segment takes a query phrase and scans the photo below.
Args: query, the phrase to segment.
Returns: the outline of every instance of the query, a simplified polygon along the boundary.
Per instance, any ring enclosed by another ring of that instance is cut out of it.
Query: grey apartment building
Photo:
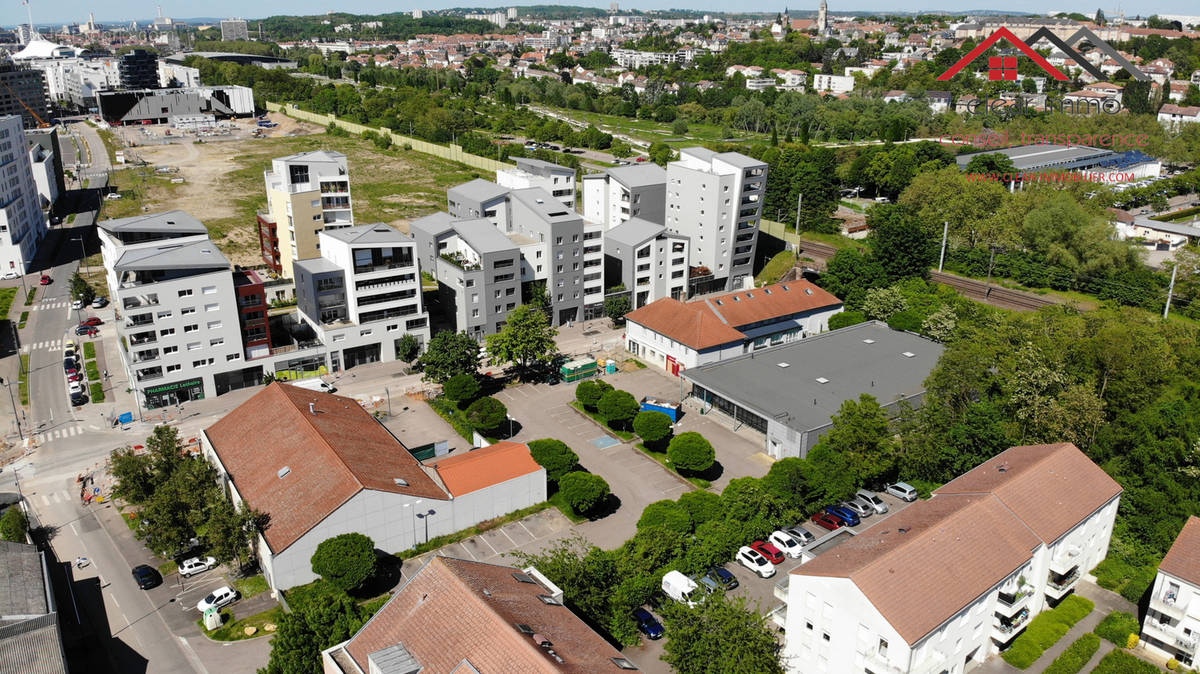
[[[746,278],[752,278],[757,234],[767,182],[767,164],[738,153],[718,153],[702,148],[682,148],[679,160],[668,164],[666,194],[666,227],[673,232],[685,235],[690,239],[691,270],[688,296],[739,289]]]
[[[651,163],[610,168],[601,173],[585,175],[582,179],[583,189],[583,214],[587,220],[602,223],[606,231],[633,217],[639,217],[650,222],[665,224],[665,211],[667,175],[663,168]]]
[[[43,123],[48,123],[52,116],[45,74],[41,71],[19,65],[7,56],[0,56],[0,116],[15,115],[22,117],[23,127],[27,129],[37,128]]]
[[[631,310],[639,308],[660,298],[668,297],[680,300],[686,296],[689,266],[688,237],[667,231],[666,226],[637,218],[631,219],[606,232],[604,236],[605,270],[604,276],[607,286],[622,285],[631,292]]]
[[[513,158],[517,168],[496,171],[496,183],[503,187],[514,189],[523,189],[533,187],[541,187],[569,208],[575,209],[576,196],[575,181],[576,171],[572,168],[532,158]]]

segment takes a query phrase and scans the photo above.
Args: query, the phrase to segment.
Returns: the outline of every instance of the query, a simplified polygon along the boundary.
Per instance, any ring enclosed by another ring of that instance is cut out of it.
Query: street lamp
[[[11,383],[5,381],[1,376],[0,378],[0,384],[4,385],[8,390],[10,397],[10,401],[12,404],[14,415],[19,435],[22,440],[24,440],[23,432],[21,426],[20,417],[11,388]]]
[[[430,509],[424,513],[416,513],[416,517],[423,520],[425,525],[425,534],[423,543],[428,543],[429,539],[429,531],[428,533],[429,522],[428,518],[436,513],[435,509]]]

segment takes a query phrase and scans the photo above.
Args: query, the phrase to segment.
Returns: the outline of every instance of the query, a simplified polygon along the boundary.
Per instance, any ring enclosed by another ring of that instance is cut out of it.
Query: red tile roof
[[[542,467],[532,459],[528,445],[505,441],[444,459],[435,465],[438,474],[446,488],[453,496],[457,497],[531,473],[541,471]]]
[[[351,398],[312,391],[276,382],[243,403],[204,432],[241,497],[252,507],[270,515],[270,523],[263,535],[273,552],[280,553],[360,491],[368,489],[442,500],[449,498],[398,440]],[[285,468],[290,469],[284,476],[278,474]]]
[[[1160,565],[1158,570],[1195,585],[1200,586],[1200,517],[1192,516],[1188,520]]]
[[[513,575],[517,568],[437,556],[424,565],[362,629],[343,648],[364,672],[369,670],[368,656],[399,643],[422,666],[421,674],[447,674],[465,671],[461,664],[469,661],[473,671],[559,674],[621,672],[611,659],[623,656],[565,606],[545,604],[538,595],[548,595],[548,590],[538,583],[519,582]],[[516,627],[523,624],[550,643],[563,662],[558,663],[528,635]]]
[[[686,303],[670,298],[659,299],[628,314],[626,319],[696,350],[742,341],[747,337],[737,328],[752,324],[815,310],[839,306],[843,303],[833,295],[805,280],[775,284],[747,291],[740,291],[707,297]]]

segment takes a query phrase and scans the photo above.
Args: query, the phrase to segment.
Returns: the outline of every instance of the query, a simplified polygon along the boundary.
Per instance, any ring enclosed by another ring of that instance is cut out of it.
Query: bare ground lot
[[[386,222],[407,233],[409,220],[445,208],[445,188],[487,174],[465,166],[397,147],[383,150],[357,137],[330,136],[318,127],[275,115],[270,117],[281,124],[264,138],[250,138],[254,120],[238,120],[237,127],[230,136],[196,139],[193,135],[164,142],[164,126],[119,128],[120,138],[137,145],[126,150],[129,156],[147,163],[115,171],[111,180],[123,198],[104,202],[101,220],[172,209],[185,210],[205,222],[214,241],[234,264],[253,265],[261,263],[255,214],[267,204],[263,175],[273,158],[322,148],[347,154],[355,219],[359,223]],[[176,168],[178,173],[156,173],[160,167]],[[182,177],[183,183],[171,182]]]

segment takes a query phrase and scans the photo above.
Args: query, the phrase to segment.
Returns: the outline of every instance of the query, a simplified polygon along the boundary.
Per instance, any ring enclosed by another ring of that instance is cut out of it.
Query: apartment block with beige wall
[[[337,229],[354,225],[347,161],[343,153],[319,150],[273,159],[271,170],[264,173],[268,201],[266,209],[258,215],[260,245],[263,261],[281,277],[292,278],[294,261],[320,256],[318,233],[327,229]]]
[[[1141,638],[1147,649],[1167,658],[1174,658],[1186,667],[1194,667],[1200,639],[1200,517],[1191,516],[1160,565],[1151,593],[1148,608],[1142,626]]]

